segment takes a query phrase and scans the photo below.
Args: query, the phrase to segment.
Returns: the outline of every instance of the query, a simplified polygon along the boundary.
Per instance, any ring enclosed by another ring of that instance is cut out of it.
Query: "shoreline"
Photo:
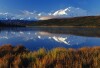
[[[100,26],[25,26],[28,27],[60,27],[73,28],[100,28]]]

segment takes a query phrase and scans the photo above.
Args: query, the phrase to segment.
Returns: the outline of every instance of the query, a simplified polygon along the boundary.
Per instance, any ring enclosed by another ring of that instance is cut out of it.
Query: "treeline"
[[[62,48],[55,48],[49,51],[45,50],[47,49],[42,48],[37,51],[30,51],[26,49],[26,48],[22,46],[18,46],[14,47],[10,45],[3,45],[5,46],[1,46],[0,49],[0,68],[100,68],[100,47],[86,48],[82,48],[75,50],[77,49],[72,49],[68,48],[70,49]]]
[[[82,26],[80,27],[84,26],[89,27],[89,26],[94,27],[98,26],[96,27],[100,26],[100,16],[86,16],[84,17],[78,17],[68,18],[54,19],[47,20],[37,21],[36,23],[32,23],[28,25],[31,26]]]
[[[32,23],[33,23],[33,21],[21,20],[0,20],[0,27],[24,27],[29,24]]]

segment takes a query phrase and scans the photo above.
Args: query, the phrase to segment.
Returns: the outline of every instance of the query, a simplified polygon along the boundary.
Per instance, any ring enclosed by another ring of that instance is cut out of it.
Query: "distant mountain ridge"
[[[100,25],[100,16],[83,16],[85,17],[80,17],[66,18],[55,19],[43,20],[36,21],[30,20],[32,21],[26,20],[0,20],[0,27],[4,27],[2,26],[7,27],[18,27],[18,26],[22,27],[26,27],[29,26],[27,27],[34,26],[73,26],[71,27],[76,26],[80,26],[78,27],[85,26],[90,26],[99,27]]]

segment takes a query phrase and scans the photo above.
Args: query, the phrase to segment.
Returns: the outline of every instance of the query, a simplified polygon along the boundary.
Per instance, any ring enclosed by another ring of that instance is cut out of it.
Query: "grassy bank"
[[[11,45],[3,45],[5,46],[1,46],[0,49],[0,68],[100,68],[100,47],[86,48],[81,48],[77,50],[73,49],[59,48],[55,48],[49,51],[45,50],[47,49],[42,48],[37,51],[34,51],[32,52],[28,50],[24,47],[22,46],[18,46],[14,47]]]

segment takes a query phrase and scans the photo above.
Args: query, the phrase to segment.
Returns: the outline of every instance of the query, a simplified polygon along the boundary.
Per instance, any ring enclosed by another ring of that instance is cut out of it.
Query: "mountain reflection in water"
[[[19,44],[23,45],[29,49],[32,50],[36,50],[40,48],[53,49],[51,48],[59,47],[74,48],[79,48],[89,46],[87,47],[98,46],[100,45],[100,32],[99,30],[100,28],[70,28],[54,27],[56,28],[52,27],[53,28],[47,27],[49,28],[43,27],[39,27],[27,28],[23,28],[19,27],[21,28],[0,28],[0,45],[7,44],[11,44],[15,46]]]

